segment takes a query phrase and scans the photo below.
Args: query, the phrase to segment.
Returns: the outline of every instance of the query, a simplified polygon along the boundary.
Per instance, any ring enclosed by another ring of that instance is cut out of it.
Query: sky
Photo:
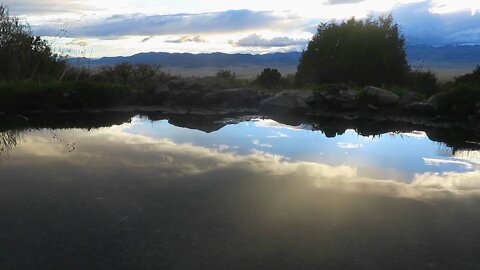
[[[480,1],[474,0],[297,0],[293,1],[253,0],[161,0],[10,0],[2,0],[9,7],[10,13],[30,23],[34,34],[46,37],[53,45],[58,52],[73,57],[94,57],[128,55],[143,52],[179,52],[202,53],[216,52],[235,53],[252,53],[256,54],[273,52],[300,51],[304,49],[315,32],[319,23],[335,20],[343,20],[351,17],[362,18],[372,15],[392,13],[402,29],[408,44],[424,44],[438,46],[456,44],[480,44]]]

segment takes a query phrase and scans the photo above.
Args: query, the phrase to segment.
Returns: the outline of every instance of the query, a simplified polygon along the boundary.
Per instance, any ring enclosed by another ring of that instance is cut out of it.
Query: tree
[[[282,85],[284,80],[282,80],[282,74],[276,69],[267,68],[263,70],[263,71],[260,75],[259,74],[253,83],[257,85],[268,89],[273,89],[280,88]]]
[[[2,64],[0,67],[0,80],[44,79],[52,76],[61,74],[65,68],[66,62],[57,55],[53,53],[52,49],[47,42],[40,37],[32,35],[29,25],[21,22],[17,17],[10,16],[6,6],[0,4],[0,57]]]
[[[360,86],[371,85],[388,85],[403,85],[410,69],[406,59],[405,44],[405,39],[400,32],[399,25],[394,22],[393,17],[389,15],[375,19],[371,17],[365,20],[356,20],[355,18],[339,23],[334,22],[319,24],[316,34],[310,42],[306,51],[302,54],[297,73],[297,82],[303,85],[308,84],[333,83],[354,83]]]

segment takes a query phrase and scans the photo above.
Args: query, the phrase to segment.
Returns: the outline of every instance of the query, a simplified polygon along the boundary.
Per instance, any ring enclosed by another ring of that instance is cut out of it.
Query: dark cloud
[[[293,39],[286,37],[276,37],[271,39],[267,39],[257,34],[253,34],[232,43],[236,46],[247,47],[278,47],[301,46],[305,46],[309,41],[305,39]]]
[[[61,0],[63,1],[55,0],[4,0],[0,2],[7,6],[13,15],[40,14],[45,14],[61,12],[72,12],[90,10],[91,8],[80,1],[72,0]]]
[[[363,2],[366,0],[329,0],[325,3],[329,5],[348,4],[351,4]]]
[[[138,36],[173,35],[209,33],[225,33],[268,28],[294,28],[300,26],[303,19],[299,17],[284,17],[276,15],[272,12],[244,10],[230,10],[228,11],[211,13],[189,14],[156,15],[150,16],[141,14],[125,15],[116,15],[105,19],[89,21],[82,20],[74,21],[58,21],[51,24],[42,25],[34,28],[35,33],[39,35],[50,35],[56,33],[60,27],[68,30],[69,36],[76,37],[101,37]]]
[[[165,42],[170,43],[203,43],[207,41],[200,36],[190,37],[184,36],[177,39],[172,40],[168,40]]]
[[[462,11],[444,14],[435,14],[430,12],[431,4],[430,0],[418,3],[403,5],[396,8],[393,12],[395,18],[401,26],[409,44],[426,44],[437,45],[464,44],[468,43],[473,44],[480,44],[480,14],[473,14],[468,11]]]

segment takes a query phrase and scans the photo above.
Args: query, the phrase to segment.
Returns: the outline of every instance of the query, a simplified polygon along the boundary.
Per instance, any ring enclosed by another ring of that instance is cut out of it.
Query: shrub
[[[409,69],[406,58],[405,45],[405,40],[400,32],[398,24],[394,23],[392,15],[384,17],[380,17],[376,19],[370,18],[363,20],[350,19],[341,23],[324,23],[319,25],[316,34],[310,42],[307,49],[301,56],[297,74],[297,81],[300,85],[330,83],[352,83],[360,86],[371,85],[382,86],[404,85]]]
[[[69,109],[76,109],[102,107],[106,107],[116,105],[124,105],[129,103],[135,98],[135,94],[131,87],[111,84],[92,82],[61,82],[43,83],[31,81],[0,83],[0,111],[44,110]]]
[[[220,69],[216,74],[216,77],[219,78],[227,80],[235,80],[237,75],[229,70]]]
[[[285,82],[286,81],[282,80],[282,76],[280,72],[276,69],[267,68],[262,71],[262,73],[258,75],[254,82],[254,84],[259,86],[260,87],[270,89],[276,89],[281,88],[284,84],[285,86]]]
[[[437,76],[434,72],[429,70],[425,71],[419,70],[414,70],[410,72],[409,71],[407,85],[409,89],[413,91],[421,94],[427,96],[431,96],[438,93],[440,89]]]
[[[59,79],[66,67],[65,61],[56,54],[53,53],[52,49],[46,41],[41,38],[32,35],[29,25],[21,22],[18,18],[10,16],[8,10],[4,5],[0,5],[0,57],[1,61],[0,70],[0,80],[25,80],[34,79],[38,80]]]

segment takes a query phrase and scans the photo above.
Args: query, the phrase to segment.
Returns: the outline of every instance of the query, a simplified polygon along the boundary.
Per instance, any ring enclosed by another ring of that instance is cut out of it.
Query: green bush
[[[135,94],[131,87],[125,86],[92,82],[84,82],[42,83],[30,81],[23,81],[21,82],[9,82],[0,83],[0,111],[40,110],[77,109],[105,107],[129,104],[135,98]]]
[[[262,73],[257,76],[253,83],[258,86],[263,88],[270,89],[277,89],[281,88],[286,85],[286,80],[282,78],[282,74],[276,69],[267,68],[262,71]]]
[[[8,9],[4,5],[0,5],[0,57],[1,61],[0,70],[0,80],[6,81],[15,80],[58,80],[66,67],[64,59],[53,53],[52,49],[48,43],[40,37],[32,35],[29,25],[22,22],[17,18],[9,15]]]
[[[409,72],[408,76],[407,87],[412,91],[419,93],[428,97],[438,93],[440,89],[437,76],[434,72],[429,70],[425,71],[421,70],[414,70]]]
[[[472,71],[474,72],[456,78],[455,81],[445,84],[443,91],[439,98],[440,108],[443,114],[462,116],[467,116],[476,113],[480,104],[480,66],[478,66]]]
[[[297,74],[297,83],[301,85],[329,83],[348,83],[363,86],[369,85],[382,86],[404,85],[410,68],[406,60],[405,39],[401,34],[398,24],[394,23],[392,15],[375,19],[357,20],[353,18],[341,23],[324,23],[319,25],[316,34],[310,42],[307,49],[301,56]]]

